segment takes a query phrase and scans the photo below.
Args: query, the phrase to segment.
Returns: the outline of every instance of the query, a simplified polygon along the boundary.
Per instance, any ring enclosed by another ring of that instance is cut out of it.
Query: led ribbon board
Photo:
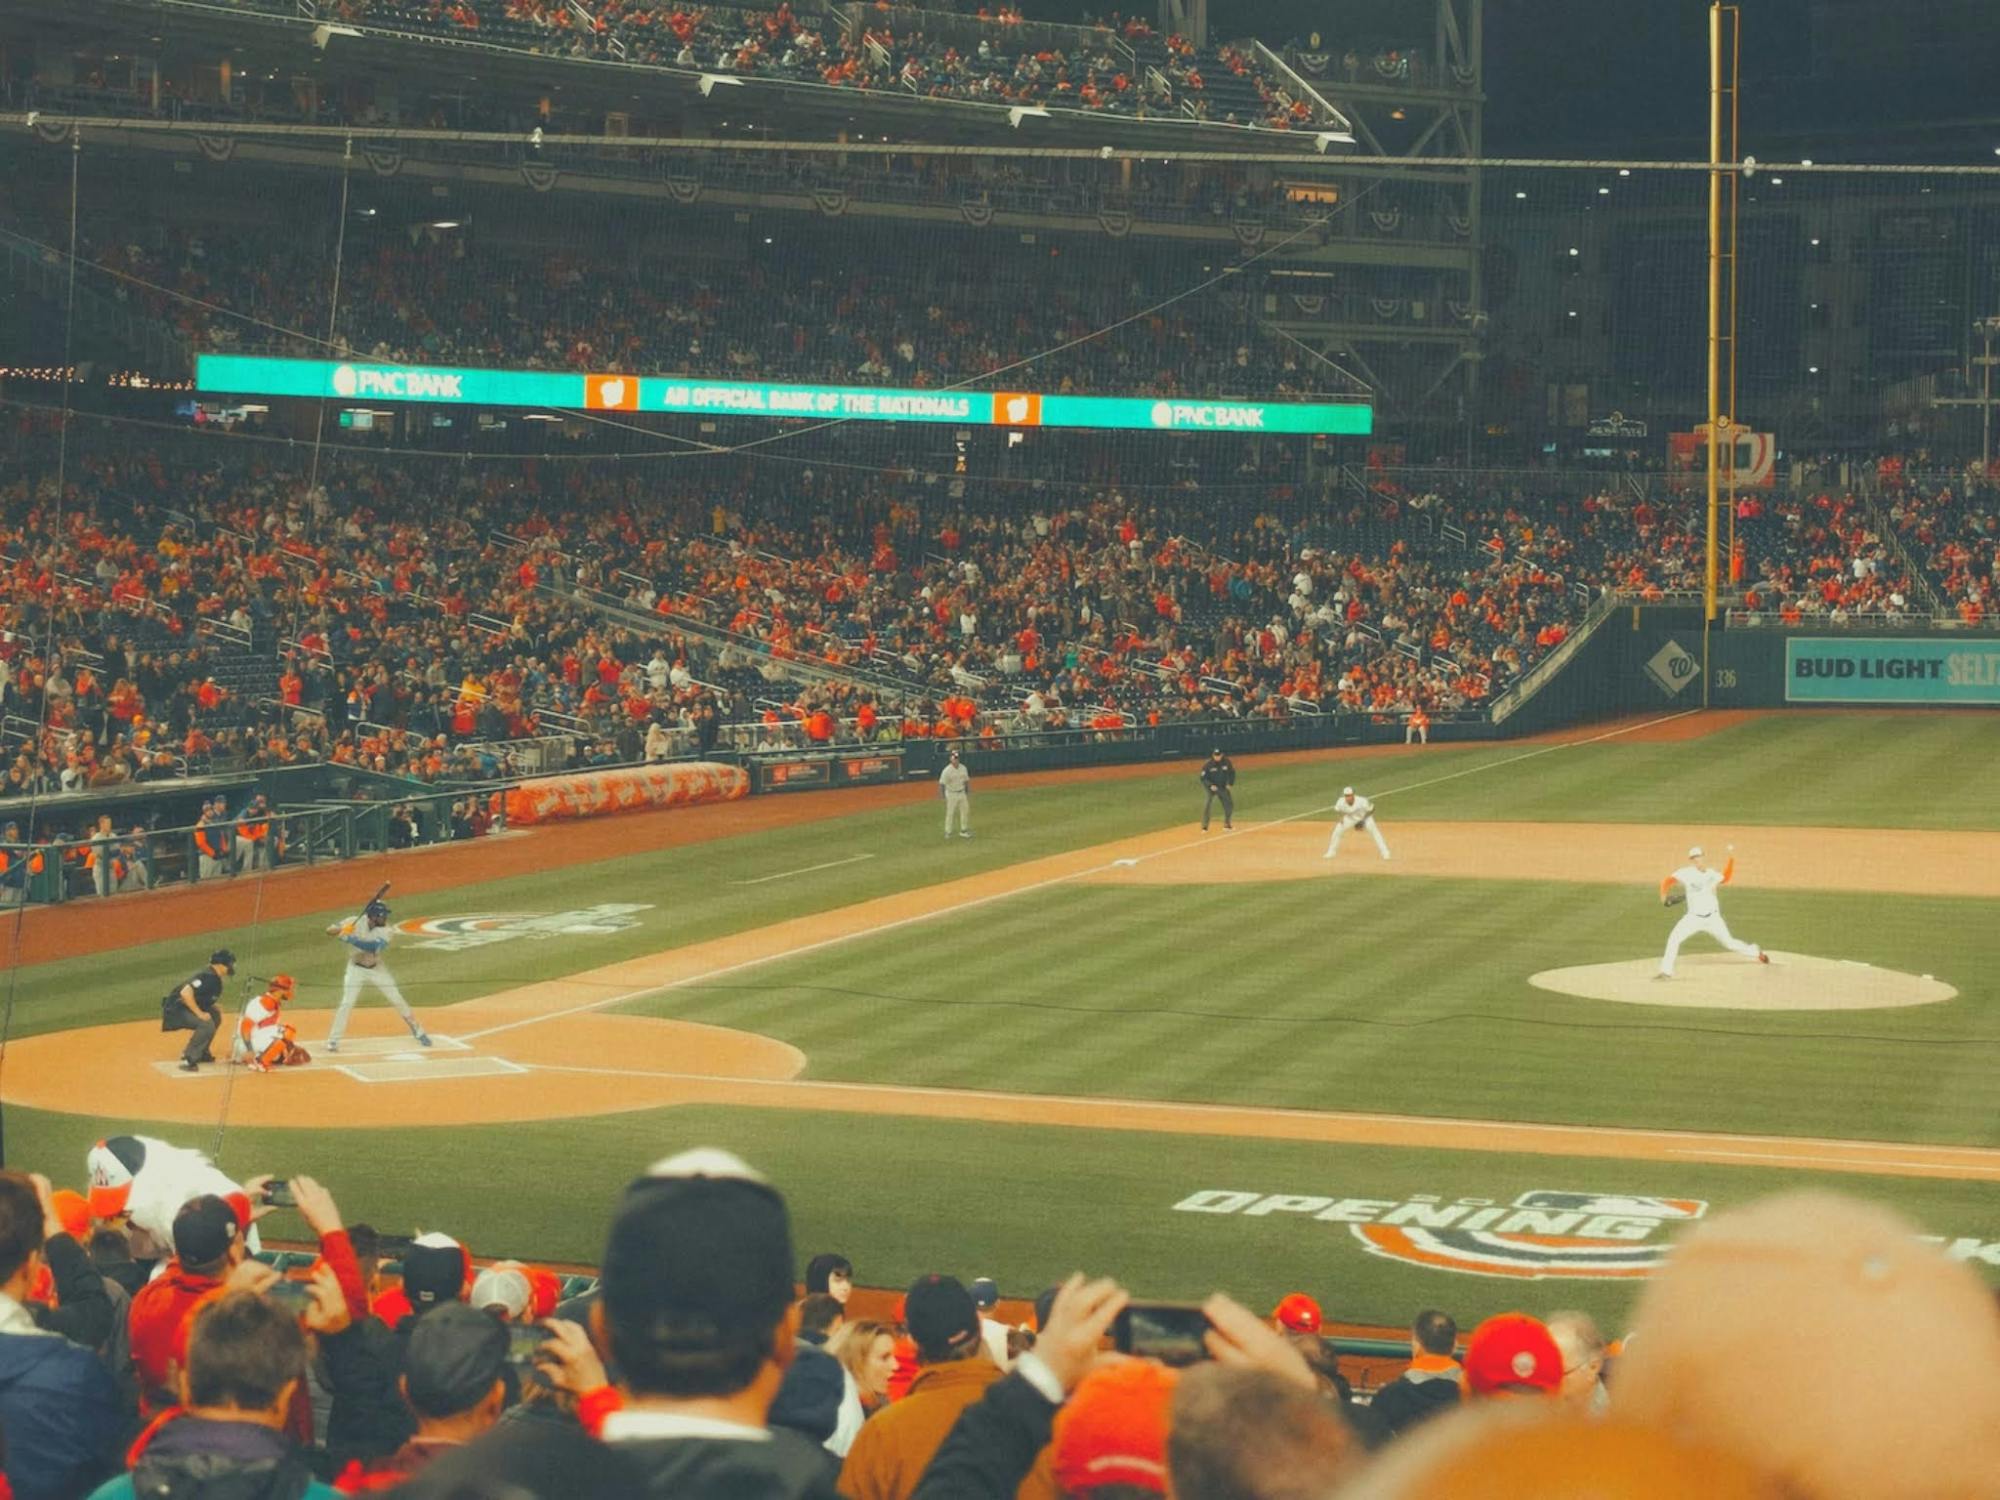
[[[1024,392],[946,391],[700,380],[687,377],[440,367],[205,354],[197,357],[196,389],[205,393],[524,408],[672,413],[814,420],[914,421],[979,426],[1253,433],[1366,435],[1372,432],[1372,407],[1366,403],[1273,402],[1052,395]]]

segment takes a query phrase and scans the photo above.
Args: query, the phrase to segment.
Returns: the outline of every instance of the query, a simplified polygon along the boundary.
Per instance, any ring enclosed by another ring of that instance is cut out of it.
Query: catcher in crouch
[[[307,1050],[296,1043],[296,1028],[280,1019],[281,1006],[291,999],[295,988],[293,979],[289,975],[281,974],[274,977],[264,991],[249,1002],[239,1022],[237,1048],[246,1065],[254,1071],[267,1072],[275,1068],[304,1065],[312,1060]]]
[[[389,907],[379,899],[371,900],[359,916],[327,927],[328,935],[338,937],[348,949],[348,962],[344,978],[342,997],[331,1027],[326,1052],[337,1053],[351,1014],[364,983],[372,984],[382,992],[421,1046],[430,1047],[433,1041],[421,1026],[382,959],[391,938]]]
[[[1720,872],[1706,867],[1700,846],[1689,848],[1687,863],[1660,882],[1661,903],[1670,908],[1686,903],[1687,909],[1672,930],[1655,979],[1671,980],[1678,953],[1685,941],[1696,932],[1706,932],[1731,952],[1767,965],[1770,960],[1758,945],[1735,939],[1719,911],[1718,889],[1732,880],[1734,871],[1733,852]]]

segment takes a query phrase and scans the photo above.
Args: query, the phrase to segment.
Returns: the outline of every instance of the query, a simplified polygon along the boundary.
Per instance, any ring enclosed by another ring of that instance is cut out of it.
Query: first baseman
[[[1660,894],[1664,905],[1678,904],[1672,887],[1680,886],[1688,907],[1670,934],[1656,979],[1672,979],[1678,952],[1686,940],[1696,932],[1706,932],[1729,950],[1766,965],[1770,960],[1760,947],[1734,938],[1719,911],[1718,888],[1733,879],[1733,853],[1719,873],[1703,863],[1703,850],[1697,845],[1688,850],[1688,863],[1661,881]]]
[[[1342,788],[1341,796],[1334,805],[1335,822],[1330,841],[1324,857],[1334,859],[1345,832],[1352,827],[1366,827],[1384,861],[1392,858],[1374,815],[1374,805],[1371,800],[1358,794],[1352,786]]]
[[[946,807],[945,822],[945,838],[953,837],[955,822],[960,837],[971,838],[969,791],[969,772],[961,761],[960,752],[954,748],[949,753],[948,763],[940,775],[939,782]]]
[[[350,949],[341,999],[330,1031],[326,1051],[336,1053],[364,982],[375,985],[385,996],[420,1044],[429,1048],[433,1041],[422,1027],[381,958],[390,942],[389,909],[380,899],[370,900],[361,915],[328,927],[327,934],[337,936]]]

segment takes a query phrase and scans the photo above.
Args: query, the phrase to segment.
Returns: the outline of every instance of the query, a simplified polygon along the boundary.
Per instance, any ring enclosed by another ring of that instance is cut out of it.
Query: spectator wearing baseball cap
[[[1180,1372],[1148,1360],[1128,1360],[1095,1370],[1078,1385],[1055,1417],[1052,1434],[1054,1479],[1065,1500],[1113,1492],[1122,1500],[1132,1496],[1166,1493],[1166,1451],[1171,1403]]]
[[[436,1231],[420,1234],[402,1256],[401,1285],[376,1297],[371,1316],[361,1317],[341,1337],[322,1342],[323,1367],[332,1399],[325,1442],[337,1465],[374,1464],[398,1452],[416,1433],[416,1422],[399,1389],[407,1340],[420,1318],[435,1308],[460,1304],[472,1280],[470,1256],[463,1243]]]
[[[915,1347],[919,1368],[907,1394],[865,1423],[841,1468],[839,1489],[850,1500],[908,1500],[962,1412],[976,1403],[1003,1372],[986,1354],[977,1305],[967,1288],[953,1277],[929,1274],[912,1285],[906,1295],[904,1319]]]
[[[1427,1309],[1419,1313],[1411,1326],[1412,1361],[1402,1374],[1379,1389],[1368,1405],[1391,1437],[1459,1404],[1462,1369],[1454,1357],[1457,1333],[1456,1321],[1442,1311]]]
[[[1323,1314],[1317,1301],[1303,1292],[1286,1295],[1273,1311],[1272,1325],[1297,1349],[1312,1371],[1321,1390],[1341,1403],[1352,1425],[1358,1428],[1372,1447],[1387,1439],[1387,1434],[1365,1406],[1354,1405],[1351,1386],[1340,1371],[1337,1350],[1322,1334]]]
[[[231,1270],[244,1260],[248,1209],[215,1194],[204,1194],[184,1204],[173,1219],[173,1260],[132,1298],[129,1322],[131,1355],[139,1378],[141,1413],[149,1416],[174,1404],[177,1398],[171,1374],[187,1323],[196,1306],[218,1293]]]
[[[533,1294],[528,1278],[522,1270],[496,1265],[482,1270],[473,1281],[468,1296],[469,1306],[498,1318],[502,1322],[521,1322],[530,1320]]]
[[[1011,1358],[1008,1351],[1010,1329],[1008,1325],[989,1316],[998,1306],[1000,1295],[997,1283],[990,1277],[977,1277],[970,1283],[969,1289],[979,1312],[981,1335],[989,1358],[1004,1371],[1011,1366]]]
[[[388,1489],[422,1470],[438,1457],[476,1438],[496,1424],[506,1400],[509,1339],[504,1322],[473,1306],[449,1301],[415,1320],[404,1348],[399,1388],[415,1420],[415,1434],[389,1457],[369,1463],[354,1460],[335,1483],[342,1494]]]
[[[72,1495],[111,1470],[125,1414],[114,1381],[91,1351],[47,1326],[50,1310],[31,1307],[28,1292],[46,1264],[53,1269],[63,1312],[71,1311],[71,1289],[82,1304],[100,1281],[69,1237],[55,1225],[42,1185],[20,1173],[0,1171],[0,1424],[8,1443],[3,1467],[18,1500],[53,1500]]]
[[[1524,1397],[1551,1398],[1562,1388],[1563,1358],[1552,1334],[1542,1322],[1522,1313],[1504,1313],[1483,1321],[1473,1332],[1467,1344],[1463,1366],[1463,1384],[1467,1398]]]
[[[598,1443],[572,1423],[504,1422],[461,1450],[433,1461],[399,1495],[431,1500],[502,1480],[522,1494],[567,1500],[590,1496],[672,1495],[678,1499],[835,1500],[831,1455],[795,1432],[768,1426],[768,1412],[793,1355],[793,1258],[788,1214],[783,1199],[761,1176],[729,1152],[702,1148],[662,1160],[628,1188],[614,1215],[601,1263],[601,1295],[591,1314],[598,1345],[618,1368],[618,1408],[603,1419]]]

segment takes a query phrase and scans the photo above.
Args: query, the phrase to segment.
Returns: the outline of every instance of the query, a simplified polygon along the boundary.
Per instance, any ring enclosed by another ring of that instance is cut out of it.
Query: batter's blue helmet
[[[364,909],[364,915],[373,924],[377,926],[385,926],[389,923],[390,912],[385,902],[378,899],[370,901]]]

